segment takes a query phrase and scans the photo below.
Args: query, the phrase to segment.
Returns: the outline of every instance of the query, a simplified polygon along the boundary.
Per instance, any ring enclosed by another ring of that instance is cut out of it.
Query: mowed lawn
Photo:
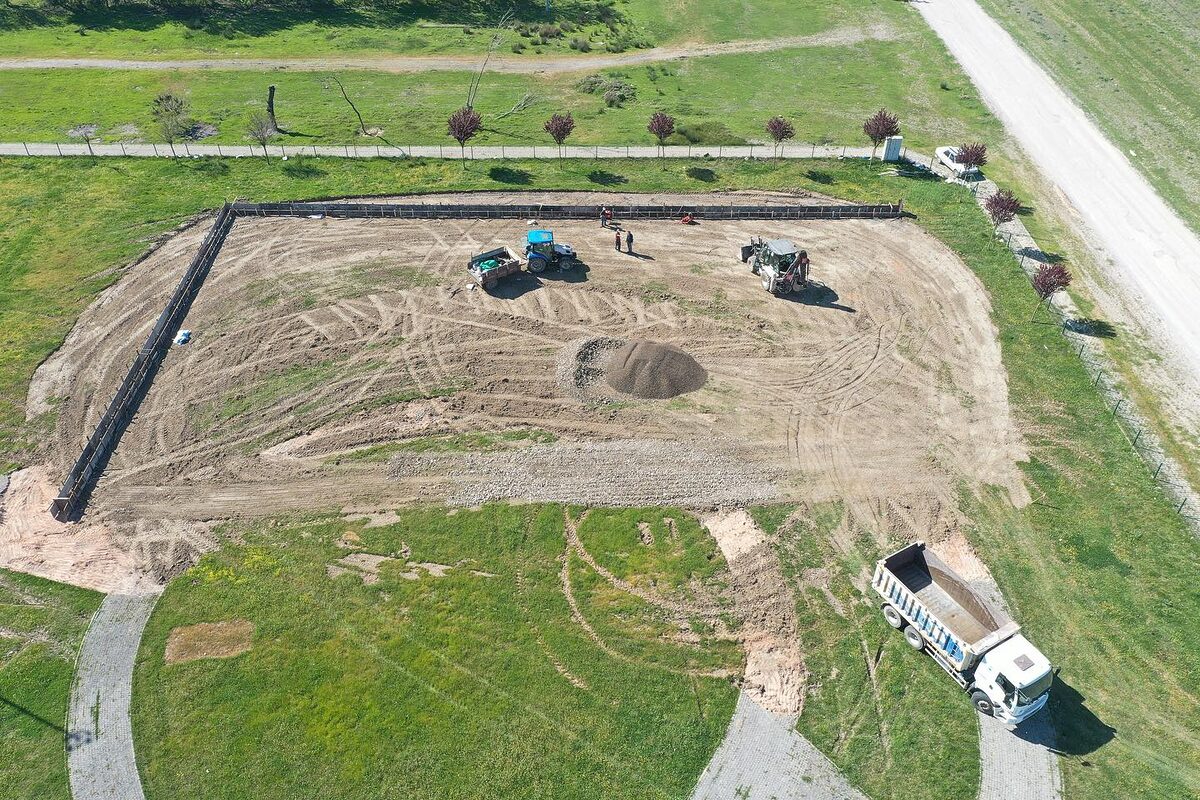
[[[709,676],[718,669],[740,674],[742,658],[736,643],[702,634],[699,645],[671,641],[672,622],[650,604],[618,590],[571,555],[569,581],[575,602],[602,645],[575,620],[563,588],[564,508],[490,505],[478,511],[408,510],[382,528],[331,518],[292,519],[252,526],[243,543],[210,555],[168,587],[149,624],[136,665],[133,715],[138,758],[148,798],[686,798],[724,733],[738,692],[729,678]],[[593,513],[581,528],[581,539],[608,560],[642,549],[630,578],[650,582],[672,600],[687,599],[690,575],[719,591],[724,564],[714,542],[691,517],[662,508],[624,514]],[[250,650],[242,655],[166,664],[167,638],[176,626],[245,619],[255,626]],[[399,557],[378,567],[378,582],[367,584],[355,570],[333,577],[326,570],[353,552]],[[663,515],[675,515],[679,538],[663,535],[650,547],[639,543],[638,520],[662,526]]]
[[[31,427],[22,422],[24,393],[35,366],[60,341],[81,309],[151,237],[190,215],[236,195],[264,200],[447,189],[612,187],[642,191],[699,191],[718,187],[813,190],[857,201],[883,201],[902,196],[918,223],[958,252],[988,290],[1015,409],[1032,459],[1024,469],[1036,503],[1018,511],[989,495],[963,500],[975,524],[970,534],[1032,638],[1063,671],[1049,710],[1058,730],[1067,797],[1089,800],[1113,797],[1175,798],[1200,794],[1200,629],[1200,596],[1193,584],[1200,562],[1200,543],[1181,522],[1117,426],[1069,344],[1054,327],[1029,322],[1037,297],[966,191],[943,183],[883,176],[878,163],[824,161],[800,163],[688,161],[510,162],[461,166],[445,162],[308,159],[265,165],[261,159],[179,161],[2,159],[0,187],[7,204],[0,226],[0,333],[4,334],[0,379],[4,461],[30,458]],[[831,757],[864,786],[875,766],[856,732],[854,753],[830,749]],[[870,692],[860,677],[845,677],[845,692]],[[944,748],[942,741],[905,740],[907,748]],[[884,695],[877,716],[898,714]],[[880,619],[863,617],[863,632],[870,633]],[[917,659],[911,670],[936,669]]]
[[[549,38],[506,31],[502,49],[505,56],[575,55],[571,40],[586,40],[592,52],[670,45],[811,34],[836,26],[862,25],[895,13],[881,0],[840,0],[835,4],[806,0],[757,0],[753,3],[730,3],[719,0],[555,0],[548,16],[543,0],[524,0],[503,4],[477,0],[415,4],[293,4],[286,8],[257,7],[252,10],[220,5],[203,9],[183,7],[173,13],[166,2],[153,9],[140,5],[115,3],[101,10],[65,14],[38,0],[10,4],[0,15],[0,57],[102,57],[121,58],[288,57],[477,54],[486,50],[502,13],[512,7],[516,24],[551,28]],[[525,48],[515,55],[511,46],[519,40]],[[551,29],[568,23],[559,35]]]
[[[87,627],[103,596],[98,593],[0,569],[0,795],[9,800],[69,800],[64,741],[64,728],[75,658]]]
[[[1078,0],[981,0],[981,5],[1003,25],[1093,117],[1107,134],[1194,229],[1200,231],[1200,209],[1195,200],[1200,191],[1200,164],[1195,157],[1196,130],[1200,125],[1200,4],[1170,0],[1114,0],[1100,4]]]

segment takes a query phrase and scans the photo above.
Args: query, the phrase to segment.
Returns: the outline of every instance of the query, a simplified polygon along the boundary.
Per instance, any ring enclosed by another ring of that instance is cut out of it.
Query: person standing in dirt
[[[600,223],[602,228],[606,228],[608,227],[610,211],[606,206],[601,206],[600,213]]]
[[[633,244],[634,238],[631,230],[626,232],[626,243],[627,251],[630,255],[634,253]],[[619,249],[619,243],[618,245],[618,251]]]
[[[621,233],[618,228],[615,232],[615,248],[617,252],[621,252]]]

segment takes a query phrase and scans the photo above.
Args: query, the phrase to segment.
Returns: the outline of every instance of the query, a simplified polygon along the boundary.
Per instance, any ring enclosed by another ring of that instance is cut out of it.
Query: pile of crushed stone
[[[622,393],[645,399],[666,399],[697,390],[707,382],[708,372],[691,356],[680,348],[668,344],[646,340],[632,340],[613,352],[606,369],[606,381],[610,387]]]

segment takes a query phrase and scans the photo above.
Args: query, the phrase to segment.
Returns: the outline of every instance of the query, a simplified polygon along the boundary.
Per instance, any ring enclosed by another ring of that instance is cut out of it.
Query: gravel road
[[[1116,148],[1087,116],[992,18],[971,0],[930,0],[914,5],[942,39],[981,92],[983,98],[1041,169],[1064,193],[1082,217],[1103,256],[1116,285],[1128,293],[1130,304],[1176,372],[1200,386],[1200,317],[1194,311],[1200,304],[1200,240],[1158,195],[1125,154]]]

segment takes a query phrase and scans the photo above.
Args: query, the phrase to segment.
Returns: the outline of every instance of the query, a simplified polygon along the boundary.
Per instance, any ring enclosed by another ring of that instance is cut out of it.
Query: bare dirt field
[[[697,508],[772,500],[845,501],[853,518],[875,529],[935,536],[958,525],[956,497],[963,486],[1000,485],[1019,503],[1027,500],[1016,464],[1024,455],[1009,412],[1004,371],[983,286],[949,250],[908,221],[637,223],[634,255],[614,251],[612,233],[587,220],[552,225],[558,240],[573,243],[587,265],[576,272],[513,276],[491,296],[471,286],[463,265],[471,254],[503,244],[519,246],[528,227],[523,220],[447,221],[240,219],[184,324],[195,333],[192,343],[172,349],[95,494],[88,517],[136,540],[165,518],[181,524],[316,508],[375,513],[408,502],[443,500],[470,506],[492,499],[555,500],[598,505],[674,504]],[[40,369],[30,390],[31,413],[54,398],[63,398],[49,473],[59,476],[79,449],[207,228],[203,223],[181,233],[131,270],[87,310],[61,350]],[[668,400],[640,400],[596,380],[571,380],[581,343],[599,339],[620,343],[638,338],[667,343],[690,353],[708,374],[704,387]],[[736,254],[752,235],[790,238],[809,251],[818,286],[785,299],[768,295]],[[634,198],[594,194],[541,196],[546,202],[625,202]],[[784,201],[783,197],[724,195],[694,202]],[[494,202],[525,202],[529,197],[491,195]],[[511,437],[514,430],[538,431],[538,438]]]

